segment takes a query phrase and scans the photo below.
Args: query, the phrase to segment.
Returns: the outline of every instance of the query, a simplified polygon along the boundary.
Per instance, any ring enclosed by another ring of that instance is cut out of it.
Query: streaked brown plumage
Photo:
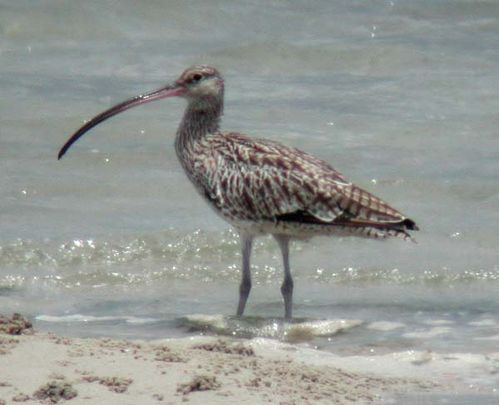
[[[166,97],[181,96],[189,101],[175,139],[176,153],[187,175],[198,191],[221,216],[239,231],[242,243],[243,264],[239,303],[237,314],[242,316],[251,286],[249,258],[254,237],[263,234],[272,234],[279,244],[282,251],[285,277],[281,289],[285,304],[285,317],[290,320],[292,313],[292,297],[293,283],[289,266],[288,251],[289,239],[306,238],[318,235],[345,234],[377,238],[392,236],[410,239],[408,231],[418,229],[414,222],[375,196],[351,183],[325,161],[297,149],[268,140],[251,138],[238,133],[224,133],[219,130],[220,119],[223,112],[224,82],[218,71],[211,66],[199,65],[188,69],[172,84],[145,95],[135,97],[113,107],[90,120],[69,139],[58,154],[60,159],[73,143],[94,126],[114,115],[134,106]]]

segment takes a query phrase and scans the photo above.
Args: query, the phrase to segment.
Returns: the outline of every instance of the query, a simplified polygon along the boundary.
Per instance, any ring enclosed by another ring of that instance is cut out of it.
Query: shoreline
[[[459,360],[446,360],[431,354],[417,353],[411,358],[409,353],[404,352],[405,356],[378,356],[374,358],[355,356],[341,357],[334,354],[263,338],[239,339],[202,336],[148,341],[105,338],[68,338],[49,333],[33,331],[31,327],[13,331],[26,334],[10,334],[0,328],[0,404],[20,403],[27,404],[52,403],[67,401],[71,404],[117,403],[124,404],[150,403],[167,404],[232,404],[236,401],[242,404],[320,404],[387,403],[403,395],[427,395],[456,391],[461,379],[452,376],[452,368],[463,366]]]

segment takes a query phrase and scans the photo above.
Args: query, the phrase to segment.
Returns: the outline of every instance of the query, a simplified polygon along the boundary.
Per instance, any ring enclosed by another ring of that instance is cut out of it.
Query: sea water
[[[252,261],[253,287],[243,322],[229,318],[236,311],[241,256],[237,235],[202,201],[184,175],[174,153],[173,139],[186,102],[174,98],[131,110],[92,130],[59,162],[56,158],[59,147],[86,119],[124,99],[162,86],[194,62],[217,65],[226,78],[226,103],[223,128],[296,146],[328,161],[352,181],[378,195],[418,223],[417,244],[394,240],[383,242],[351,238],[320,238],[291,246],[291,265],[295,281],[294,314],[301,321],[351,321],[341,334],[311,331],[306,344],[347,355],[380,354],[410,350],[490,356],[499,347],[499,54],[499,3],[495,1],[360,1],[274,2],[188,1],[142,2],[128,1],[0,1],[0,312],[18,311],[33,318],[38,329],[82,336],[119,336],[145,338],[185,336],[194,333],[219,333],[240,336],[268,336],[284,311],[279,289],[282,277],[280,252],[271,237],[256,242]],[[205,322],[192,322],[194,314],[203,314]],[[273,338],[286,339],[287,334],[276,334]]]

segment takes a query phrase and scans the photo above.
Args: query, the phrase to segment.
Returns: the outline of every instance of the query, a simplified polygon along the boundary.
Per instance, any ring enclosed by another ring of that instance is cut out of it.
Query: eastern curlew
[[[409,230],[418,230],[415,222],[370,193],[354,185],[325,161],[297,149],[264,139],[255,139],[239,133],[220,131],[220,121],[223,113],[224,95],[224,81],[217,69],[206,65],[196,65],[185,70],[176,81],[150,93],[134,97],[114,106],[91,119],[69,138],[59,152],[59,160],[75,142],[92,128],[107,119],[132,107],[167,97],[184,97],[187,101],[187,107],[176,134],[175,143],[176,154],[185,172],[197,190],[218,214],[239,232],[242,246],[242,277],[237,315],[242,317],[251,287],[250,256],[254,237],[264,234],[271,234],[277,241],[282,253],[284,272],[284,280],[281,287],[284,302],[286,319],[292,319],[292,304],[293,282],[289,264],[289,241],[318,235],[347,234],[376,238],[385,238],[392,236],[410,239]]]

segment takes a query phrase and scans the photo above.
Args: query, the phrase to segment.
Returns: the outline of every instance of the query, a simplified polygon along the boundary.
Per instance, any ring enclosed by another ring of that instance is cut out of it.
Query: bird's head
[[[216,100],[223,97],[224,83],[220,73],[213,67],[206,65],[195,65],[185,70],[175,82],[178,87],[183,90],[182,96],[192,102]]]
[[[224,82],[219,72],[213,67],[206,65],[195,65],[185,70],[178,79],[171,83],[154,91],[136,96],[120,103],[97,115],[86,123],[69,138],[59,152],[58,156],[59,160],[77,140],[92,128],[111,117],[131,108],[143,104],[169,97],[183,97],[187,99],[192,108],[199,109],[209,108],[213,106],[221,106],[223,102]]]

